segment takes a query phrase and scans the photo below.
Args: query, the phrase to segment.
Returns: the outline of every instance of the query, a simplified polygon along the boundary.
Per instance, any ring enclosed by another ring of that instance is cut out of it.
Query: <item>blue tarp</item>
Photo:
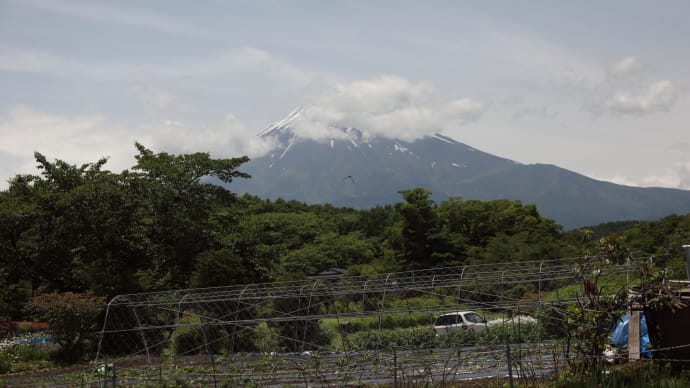
[[[618,319],[609,337],[609,342],[615,347],[620,349],[628,344],[628,329],[630,317],[628,313],[626,313]],[[646,320],[644,312],[640,312],[640,353],[647,357],[651,357],[650,344]]]

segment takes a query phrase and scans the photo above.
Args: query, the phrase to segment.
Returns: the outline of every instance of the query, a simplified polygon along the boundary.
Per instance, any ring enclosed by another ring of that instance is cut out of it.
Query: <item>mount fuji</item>
[[[366,208],[403,201],[399,190],[422,187],[432,191],[432,200],[440,201],[456,195],[466,200],[510,199],[536,205],[541,214],[553,219],[567,229],[620,220],[655,220],[673,213],[687,213],[690,209],[690,191],[676,189],[631,187],[596,180],[553,165],[541,164],[527,165],[481,151],[441,134],[430,135],[413,141],[406,141],[370,135],[364,129],[328,127],[328,136],[317,139],[301,136],[294,128],[302,118],[303,110],[297,109],[284,118],[257,134],[263,138],[273,137],[279,146],[269,155],[253,159],[239,169],[252,175],[251,179],[233,181],[228,188],[237,193],[247,193],[264,198],[294,200],[310,203],[329,203],[335,206]]]

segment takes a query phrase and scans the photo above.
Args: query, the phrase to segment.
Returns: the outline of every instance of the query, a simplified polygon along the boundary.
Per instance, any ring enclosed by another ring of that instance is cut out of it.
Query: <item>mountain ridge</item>
[[[249,193],[260,197],[292,199],[309,203],[330,203],[335,206],[366,208],[402,201],[399,190],[422,187],[432,190],[432,199],[438,202],[451,197],[460,197],[466,200],[510,199],[536,205],[541,214],[553,219],[567,229],[614,221],[631,220],[655,220],[670,214],[687,212],[690,207],[690,190],[625,186],[598,180],[549,164],[525,164],[482,151],[442,134],[432,134],[413,141],[368,136],[366,132],[351,128],[328,128],[337,137],[314,139],[301,136],[289,127],[300,119],[301,110],[296,109],[283,120],[277,122],[257,134],[263,137],[274,137],[279,145],[271,154],[252,160],[244,165],[242,170],[252,175],[252,179],[233,182],[230,188],[237,193]]]

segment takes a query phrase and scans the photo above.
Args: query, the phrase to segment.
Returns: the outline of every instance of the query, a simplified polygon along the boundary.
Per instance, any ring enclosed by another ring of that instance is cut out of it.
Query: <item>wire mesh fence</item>
[[[572,294],[546,298],[548,292],[573,282],[578,272],[589,271],[592,263],[580,258],[464,266],[364,276],[345,276],[286,282],[125,295],[114,297],[107,306],[93,366],[64,376],[54,375],[32,381],[33,386],[104,386],[115,383],[125,386],[155,386],[182,381],[191,386],[255,386],[381,384],[441,384],[464,379],[517,377],[529,380],[554,373],[568,357],[558,343],[547,340],[533,323],[520,320],[522,314],[531,315],[542,323],[560,318],[548,312],[572,302]],[[497,318],[498,323],[489,328],[480,342],[465,331],[443,336],[436,335],[432,328],[438,315],[462,310],[474,310]],[[637,275],[635,264],[648,258],[639,258],[622,265],[607,267],[605,275],[621,276],[631,283]],[[21,386],[21,380],[15,379],[11,385]],[[60,385],[60,377],[69,382]]]

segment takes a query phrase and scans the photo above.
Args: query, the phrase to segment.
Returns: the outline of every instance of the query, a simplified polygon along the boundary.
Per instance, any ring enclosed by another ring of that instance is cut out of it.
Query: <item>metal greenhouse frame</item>
[[[298,281],[124,295],[117,296],[108,303],[99,339],[96,363],[108,366],[113,362],[119,370],[119,377],[129,384],[174,379],[181,373],[193,376],[200,386],[215,386],[223,381],[235,384],[273,385],[314,384],[328,385],[442,381],[466,377],[469,369],[476,375],[496,376],[507,371],[506,346],[460,347],[453,344],[439,345],[431,330],[434,318],[441,314],[462,309],[492,310],[507,316],[514,308],[534,314],[545,305],[544,290],[557,288],[574,280],[577,266],[589,266],[591,262],[578,258],[463,266],[365,276],[346,276]],[[528,357],[535,371],[553,368],[554,348],[542,342],[514,350],[518,354],[532,352]],[[403,337],[395,346],[383,345],[381,338],[391,332],[391,322],[397,326],[407,326],[409,335],[418,339],[407,343]],[[533,291],[533,300],[519,300],[512,294],[516,285],[528,285]],[[609,268],[610,273],[634,275],[629,264]],[[352,333],[357,329],[370,334],[352,342]]]

